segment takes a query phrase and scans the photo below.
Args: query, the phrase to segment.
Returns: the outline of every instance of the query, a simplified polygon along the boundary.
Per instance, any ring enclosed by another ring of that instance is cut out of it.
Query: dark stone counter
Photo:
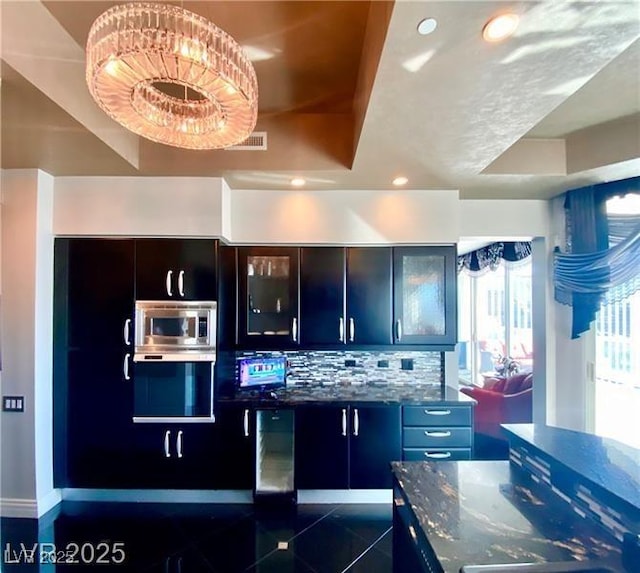
[[[590,434],[537,424],[512,424],[503,426],[507,432],[511,441],[522,441],[589,482],[590,487],[595,486],[604,490],[640,511],[640,451],[615,440]]]
[[[395,479],[394,502],[410,507],[416,524],[413,535],[417,532],[418,543],[427,543],[427,553],[432,554],[445,572],[457,573],[462,566],[472,564],[533,563],[593,560],[607,564],[613,571],[632,571],[623,567],[619,542],[592,522],[576,514],[566,502],[549,490],[539,487],[526,472],[506,461],[466,461],[462,462],[394,462],[392,466]]]
[[[299,405],[326,404],[335,405],[361,403],[369,405],[380,404],[416,405],[437,403],[444,406],[465,405],[475,404],[475,400],[453,388],[448,386],[432,385],[371,385],[358,385],[297,386],[276,390],[277,399],[261,398],[258,392],[238,392],[233,396],[217,398],[218,405],[245,405],[249,407],[283,407]]]

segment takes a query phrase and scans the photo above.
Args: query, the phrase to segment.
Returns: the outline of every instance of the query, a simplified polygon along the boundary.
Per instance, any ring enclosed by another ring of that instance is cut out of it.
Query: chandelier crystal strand
[[[218,149],[241,143],[253,130],[257,121],[258,88],[254,67],[242,49],[232,37],[201,16],[177,6],[147,3],[117,5],[98,17],[91,27],[87,43],[86,81],[93,98],[108,115],[134,133],[157,142],[188,149]]]

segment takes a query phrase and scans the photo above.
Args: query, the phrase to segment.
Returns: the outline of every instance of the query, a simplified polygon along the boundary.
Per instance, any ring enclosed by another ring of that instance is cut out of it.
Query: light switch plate
[[[2,405],[2,410],[5,412],[24,412],[24,396],[3,396]]]

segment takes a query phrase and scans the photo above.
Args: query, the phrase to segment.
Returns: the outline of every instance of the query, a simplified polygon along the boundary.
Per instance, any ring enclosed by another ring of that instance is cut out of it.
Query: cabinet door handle
[[[426,409],[425,408],[424,413],[428,415],[443,416],[451,414],[451,410],[432,410]]]
[[[166,279],[165,283],[167,295],[171,297],[172,295],[173,297],[172,288],[172,275],[173,271],[172,270],[168,270],[166,275]]]
[[[347,412],[345,408],[343,408],[342,411],[342,436],[346,436],[347,435],[346,430],[347,432]]]
[[[396,335],[397,341],[400,341],[402,337],[402,328],[401,321],[399,318],[396,322]]]
[[[130,331],[131,319],[127,318],[124,323],[123,332],[124,345],[129,346],[131,345],[130,336]]]
[[[177,433],[176,444],[177,457],[182,459],[183,455],[182,450],[183,435],[183,431],[181,430]]]
[[[446,459],[451,457],[451,452],[424,452],[425,457],[426,457],[434,459]]]
[[[431,437],[443,438],[452,436],[451,435],[451,431],[424,431],[424,435]]]
[[[124,379],[128,381],[129,379],[130,381],[129,367],[130,353],[126,353],[124,357],[123,364],[123,371]]]
[[[339,322],[339,340],[340,342],[344,342],[344,318],[342,317],[340,317]]]
[[[170,430],[165,431],[164,444],[164,449],[166,459],[171,457],[170,452]]]
[[[184,275],[185,271],[184,270],[180,270],[178,277],[178,290],[180,297],[184,297]]]
[[[247,437],[249,436],[249,410],[245,408],[243,418],[243,424],[244,436]]]
[[[355,409],[354,410],[354,436],[358,436],[359,434],[359,425],[360,427],[359,420],[359,413],[357,408]]]
[[[355,331],[355,325],[353,317],[349,318],[349,341],[352,342],[354,341]]]
[[[297,338],[298,334],[297,329],[297,319],[295,316],[292,320],[292,338],[294,342],[297,342]]]

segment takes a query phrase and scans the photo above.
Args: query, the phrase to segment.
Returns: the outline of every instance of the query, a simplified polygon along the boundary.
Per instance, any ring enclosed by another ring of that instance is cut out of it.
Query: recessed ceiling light
[[[485,25],[481,34],[486,42],[497,42],[505,39],[509,37],[514,33],[518,26],[519,20],[519,16],[512,13],[505,13],[490,19]]]
[[[304,186],[306,182],[304,178],[298,177],[291,179],[291,185],[295,187],[300,187]]]
[[[394,178],[392,182],[393,186],[401,186],[405,185],[408,181],[408,178],[404,176],[399,176],[395,178]]]
[[[419,22],[417,29],[418,33],[422,35],[426,35],[430,34],[435,31],[437,25],[437,21],[433,18],[426,18]]]

